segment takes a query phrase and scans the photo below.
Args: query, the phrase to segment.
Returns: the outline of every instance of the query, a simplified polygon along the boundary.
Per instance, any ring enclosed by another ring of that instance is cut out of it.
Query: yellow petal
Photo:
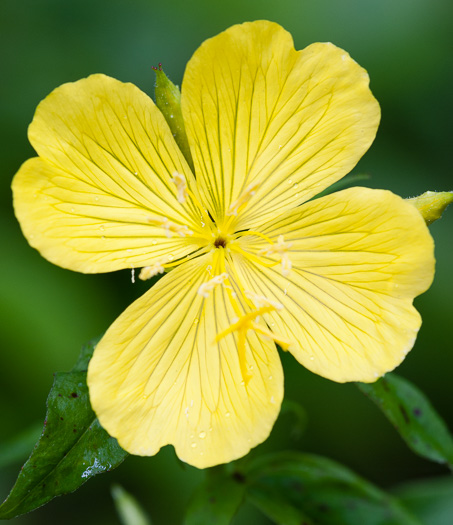
[[[190,186],[194,184],[192,175],[163,117],[152,101],[136,87],[102,75],[94,75],[88,78],[59,87],[40,103],[29,129],[29,138],[42,160],[32,159],[23,165],[13,182],[14,200],[16,213],[23,229],[31,244],[52,262],[71,269],[86,272],[101,272],[148,263],[150,253],[175,257],[195,249],[177,234],[167,240],[167,231],[152,224],[152,218],[165,219],[195,233],[200,224],[199,215],[190,201],[184,203],[178,202],[178,190],[172,179],[175,173],[184,174]],[[152,247],[157,241],[160,247],[157,251]]]
[[[91,403],[103,427],[116,438],[125,450],[138,455],[154,455],[164,445],[173,444],[180,459],[200,468],[211,466],[236,459],[267,438],[279,411],[283,393],[283,381],[281,365],[274,343],[249,331],[246,344],[246,359],[252,377],[247,384],[243,381],[235,336],[230,334],[216,344],[215,337],[233,323],[236,314],[229,300],[231,291],[220,278],[212,287],[199,287],[217,275],[228,272],[228,266],[221,267],[221,257],[217,251],[182,264],[165,276],[149,291],[126,310],[110,328],[96,348],[88,373]]]
[[[31,246],[39,250],[42,255],[55,264],[70,269],[87,273],[107,272],[120,269],[147,266],[157,262],[164,264],[183,257],[199,248],[193,236],[182,236],[168,232],[163,228],[150,222],[152,215],[150,210],[97,188],[38,158],[33,158],[23,164],[13,181],[14,204],[15,212],[23,231]]]
[[[255,183],[259,185],[240,215],[236,229],[254,228],[285,210],[307,200],[349,172],[368,148],[374,138],[380,117],[380,110],[368,87],[368,75],[347,53],[331,44],[314,44],[301,51],[295,51],[290,34],[274,23],[259,21],[235,26],[203,43],[188,63],[182,87],[182,108],[196,172],[209,209],[220,226],[229,207]]]
[[[276,300],[284,305],[284,309],[267,315],[267,322],[275,325],[275,331],[282,334],[293,342],[289,349],[299,362],[314,372],[335,381],[356,381],[371,382],[397,366],[412,347],[421,323],[420,316],[412,305],[414,297],[425,291],[431,284],[434,273],[433,241],[421,216],[414,207],[390,192],[360,188],[353,188],[307,203],[269,225],[262,232],[275,241],[281,234],[290,247],[286,252],[293,265],[287,277],[283,276],[280,265],[265,268],[254,259],[238,256],[237,266],[239,278],[254,292]],[[257,257],[266,245],[261,238],[242,237],[242,249]],[[263,258],[265,262],[278,261],[278,257],[270,255]]]

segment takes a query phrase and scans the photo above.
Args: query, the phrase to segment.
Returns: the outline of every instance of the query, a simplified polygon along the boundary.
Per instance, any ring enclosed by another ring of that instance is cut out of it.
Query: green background
[[[450,0],[232,0],[228,2],[129,0],[0,0],[0,213],[1,227],[0,288],[0,444],[44,417],[45,400],[55,371],[71,369],[82,343],[102,333],[123,309],[148,288],[148,283],[131,284],[130,271],[107,275],[82,275],[54,267],[28,246],[15,219],[11,204],[10,180],[23,161],[34,155],[25,134],[37,103],[58,85],[100,72],[132,82],[151,95],[155,81],[151,67],[161,61],[173,82],[180,84],[186,63],[200,42],[235,23],[257,19],[275,20],[292,33],[298,49],[316,41],[330,41],[348,51],[371,75],[371,88],[382,107],[382,124],[372,147],[354,171],[371,174],[370,187],[390,189],[406,198],[429,190],[453,190],[451,164],[453,68],[453,18]],[[264,450],[290,448],[319,453],[345,464],[384,488],[409,480],[446,473],[444,469],[413,456],[384,418],[353,385],[339,385],[308,373],[289,356],[284,355],[286,397],[301,402],[307,413],[308,425],[301,439],[292,438],[290,415],[278,423]],[[109,494],[111,483],[118,482],[139,498],[157,525],[179,523],[195,482],[203,478],[203,472],[179,464],[169,446],[153,458],[129,458],[118,470],[90,481],[75,494],[58,499],[30,515],[10,521],[14,524],[80,523],[91,524],[118,523]],[[422,388],[453,429],[451,385],[453,358],[451,347],[453,280],[450,275],[453,262],[453,209],[443,219],[430,228],[436,242],[437,272],[433,287],[415,302],[424,320],[416,345],[398,372]],[[0,470],[0,500],[7,496],[21,463]],[[270,523],[246,506],[240,512],[234,523]]]

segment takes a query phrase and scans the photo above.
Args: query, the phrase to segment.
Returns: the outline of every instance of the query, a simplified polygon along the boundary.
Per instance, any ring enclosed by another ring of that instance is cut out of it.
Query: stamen
[[[291,261],[287,252],[292,245],[291,243],[284,242],[283,235],[279,235],[277,243],[273,244],[267,248],[262,249],[259,253],[265,255],[269,256],[275,254],[280,255],[282,270],[282,275],[286,277],[289,275],[292,267]]]
[[[256,190],[260,183],[261,182],[255,182],[248,185],[247,187],[239,196],[230,206],[226,214],[228,216],[236,215],[237,217],[239,209],[249,201],[252,196],[256,194]]]
[[[235,332],[239,333],[237,342],[239,363],[243,380],[246,385],[249,381],[251,377],[248,371],[246,360],[246,348],[245,343],[248,330],[253,330],[273,340],[285,349],[289,347],[290,341],[286,338],[282,336],[277,336],[265,327],[258,324],[254,321],[261,315],[280,309],[273,305],[269,299],[263,298],[268,303],[244,315],[225,330],[216,336],[215,342],[218,342],[229,334]]]
[[[281,310],[284,308],[282,304],[277,301],[271,300],[264,296],[258,295],[253,292],[249,291],[245,291],[244,293],[247,298],[251,300],[254,304],[256,308],[260,308],[268,306],[272,306],[276,310]]]
[[[188,196],[187,185],[186,179],[184,175],[175,171],[173,174],[172,182],[176,185],[177,193],[177,198],[178,202],[183,203],[185,202]]]
[[[227,278],[228,280],[228,275],[227,273],[223,273],[214,277],[210,280],[202,284],[199,288],[197,293],[202,296],[206,298],[210,297],[209,296],[209,293],[214,289],[216,285],[223,283]]]
[[[156,275],[164,273],[164,267],[160,262],[156,262],[151,266],[147,266],[141,269],[139,276],[139,279],[143,280],[147,280],[155,276]]]
[[[171,221],[165,217],[148,217],[148,222],[156,226],[159,226],[165,229],[165,233],[167,238],[172,237],[172,234],[176,234],[182,237],[193,235],[193,231],[189,230],[187,226],[183,225],[179,225]]]

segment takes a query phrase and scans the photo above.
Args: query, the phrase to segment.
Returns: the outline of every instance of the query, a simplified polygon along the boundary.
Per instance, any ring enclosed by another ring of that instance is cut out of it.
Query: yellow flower
[[[411,301],[430,286],[434,270],[433,243],[419,211],[388,191],[352,188],[315,200],[310,199],[350,171],[373,141],[380,118],[379,106],[369,90],[367,73],[342,50],[331,44],[315,44],[296,52],[290,35],[277,24],[261,21],[238,25],[203,43],[188,64],[182,87],[182,110],[194,165],[194,174],[178,148],[163,116],[150,99],[136,87],[99,74],[58,88],[39,104],[28,135],[39,156],[24,163],[13,181],[15,210],[27,240],[49,260],[65,268],[88,273],[140,267],[144,279],[173,268],[114,322],[95,350],[88,373],[91,402],[102,425],[130,454],[153,455],[165,444],[173,444],[180,459],[201,468],[236,459],[267,438],[279,412],[283,394],[283,375],[276,342],[312,371],[334,381],[373,381],[398,365],[412,347],[421,321]]]

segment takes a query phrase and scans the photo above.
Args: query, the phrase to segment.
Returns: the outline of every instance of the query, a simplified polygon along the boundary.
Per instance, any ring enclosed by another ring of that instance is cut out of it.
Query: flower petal
[[[156,257],[162,256],[175,258],[195,250],[194,239],[199,228],[199,214],[190,202],[180,203],[177,199],[177,187],[171,180],[175,172],[182,173],[193,187],[193,177],[161,114],[148,97],[133,85],[123,83],[102,75],[94,75],[86,79],[59,87],[39,105],[29,129],[30,140],[41,159],[31,159],[22,166],[13,182],[14,201],[16,214],[29,241],[47,258],[58,265],[83,272],[101,272],[148,264]],[[181,232],[189,230],[195,233],[190,238],[172,234],[152,221],[156,217],[179,225]]]
[[[396,367],[412,347],[421,323],[420,316],[412,305],[413,298],[426,290],[431,284],[434,273],[433,241],[421,216],[414,207],[390,192],[363,188],[353,188],[307,203],[269,225],[262,232],[275,241],[281,234],[289,247],[287,254],[292,262],[292,269],[287,277],[283,277],[280,265],[267,268],[245,257],[237,258],[238,277],[253,291],[281,302],[285,307],[281,312],[268,314],[267,320],[269,324],[275,323],[275,330],[292,340],[290,350],[299,362],[314,372],[335,381],[357,381],[370,382]],[[244,236],[241,240],[244,249],[256,257],[265,245],[263,240]],[[267,262],[279,260],[276,255],[266,257]]]
[[[368,148],[375,136],[380,117],[380,109],[369,89],[368,75],[346,52],[330,44],[314,44],[301,51],[295,51],[290,34],[274,23],[259,21],[234,26],[219,35],[204,42],[188,63],[182,87],[182,108],[198,180],[209,208],[220,227],[229,207],[254,183],[259,182],[256,192],[242,212],[236,230],[255,227],[266,222],[278,213],[307,200],[349,172]]]
[[[236,314],[229,300],[230,290],[220,283],[204,296],[198,293],[200,286],[222,271],[217,251],[182,264],[166,275],[141,298],[128,308],[110,328],[96,348],[88,373],[91,403],[103,427],[116,438],[125,450],[137,455],[154,455],[164,445],[173,444],[180,459],[200,468],[227,462],[242,456],[267,437],[278,414],[283,394],[283,381],[281,364],[274,344],[249,332],[246,345],[246,358],[253,375],[247,384],[243,383],[235,337],[230,334],[216,343],[216,336],[231,325]]]

